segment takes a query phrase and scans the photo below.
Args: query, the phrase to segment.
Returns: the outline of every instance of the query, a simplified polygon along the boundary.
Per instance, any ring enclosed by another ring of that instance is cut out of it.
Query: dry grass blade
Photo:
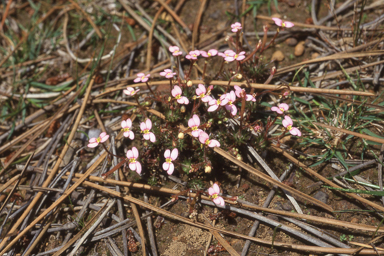
[[[162,209],[158,207],[146,203],[140,200],[133,197],[121,195],[122,194],[115,191],[88,181],[84,181],[84,185],[103,191],[111,195],[111,196],[118,197],[141,206],[178,221],[200,228],[210,231],[214,231],[244,239],[247,239],[263,245],[271,246],[272,242],[273,241],[269,241],[248,236],[235,232],[233,232],[219,228],[205,225],[197,222],[194,222],[188,219],[181,216]],[[308,252],[321,253],[343,253],[348,254],[352,253],[356,250],[354,249],[337,248],[299,245],[278,242],[274,241],[274,246],[279,247],[283,249],[288,249],[297,250],[308,253]],[[366,255],[373,254],[376,252],[373,250],[362,250],[360,255]]]
[[[65,191],[61,197],[59,198],[51,205],[41,214],[35,219],[22,231],[14,238],[11,242],[7,243],[6,247],[0,252],[1,255],[5,253],[10,250],[15,243],[28,232],[51,211],[67,198],[78,186],[80,186],[83,181],[88,178],[90,174],[94,172],[97,167],[104,159],[107,155],[107,153],[104,153],[103,155],[99,157],[95,163],[89,168],[82,178],[78,179],[69,189]],[[57,173],[53,170],[50,174],[51,177],[51,175]],[[34,199],[36,199],[41,192],[40,193],[36,195]],[[28,207],[25,212],[29,213]],[[17,227],[15,227],[11,229],[17,229]],[[8,233],[11,233],[15,231],[12,231]],[[31,204],[32,205],[33,201]]]
[[[332,187],[339,188],[341,187],[339,186],[327,179],[322,176],[315,171],[310,168],[309,168],[304,164],[302,163],[282,149],[279,148],[275,146],[271,147],[278,152],[283,154],[286,158],[294,164],[302,168],[308,172],[310,174],[325,183]],[[353,193],[346,193],[347,195],[351,197],[376,209],[383,212],[384,211],[384,207],[374,203]]]
[[[270,183],[290,192],[297,198],[301,198],[303,200],[307,201],[307,203],[311,203],[316,205],[328,211],[332,212],[333,210],[330,206],[318,200],[311,197],[306,194],[291,187],[283,183],[279,182],[275,180],[263,173],[239,160],[227,152],[220,148],[215,147],[214,150],[217,153],[234,163],[240,167]]]
[[[278,210],[262,207],[256,206],[253,204],[242,203],[242,206],[251,209],[263,212],[268,212],[274,214],[302,219],[305,219],[316,222],[336,226],[343,228],[347,228],[360,230],[364,231],[375,232],[378,227],[363,224],[359,224],[343,221],[321,217],[303,214],[294,213],[285,211]],[[157,187],[144,184],[127,181],[117,181],[113,179],[104,179],[100,177],[90,176],[89,180],[93,182],[103,183],[111,185],[117,185],[130,188],[130,189],[145,190],[152,193],[157,195],[160,193],[168,195],[176,195],[181,193],[181,191],[162,187],[162,188]],[[226,200],[226,203],[235,205],[238,203],[230,200]],[[75,176],[77,178],[81,178],[85,175],[83,174],[76,173]],[[378,229],[378,233],[384,233],[384,227]],[[203,199],[209,200],[210,198],[206,196],[202,195],[200,197]],[[197,197],[195,193],[190,193],[189,196],[193,198],[193,197]],[[42,170],[39,168],[34,168],[34,170]],[[64,179],[67,179],[67,176],[63,176]],[[67,175],[71,174],[68,171],[66,174]]]
[[[379,138],[355,132],[350,131],[346,129],[339,128],[324,124],[316,122],[312,122],[313,125],[322,127],[337,131],[338,131],[355,136],[360,138],[379,143],[384,144],[384,139]]]
[[[157,0],[167,11],[182,27],[186,33],[189,38],[192,34],[188,27],[174,11],[162,0]]]
[[[98,220],[99,216],[101,216],[104,211],[104,213],[106,212],[105,208],[107,207],[107,203],[109,202],[106,202],[102,208],[93,216],[91,220],[89,220],[79,232],[59,250],[54,254],[52,255],[54,256],[58,256],[65,252],[65,251],[75,243],[79,241],[80,237],[89,230],[90,230],[91,226]],[[109,205],[108,208],[113,205],[113,203]]]
[[[103,37],[103,36],[100,30],[99,29],[88,14],[73,0],[69,0],[75,7],[78,10],[85,16],[87,20],[91,25],[96,32],[100,39],[104,38]]]
[[[194,27],[193,26],[192,43],[192,50],[195,50],[195,45],[198,35],[198,30],[200,25],[201,17],[203,13],[207,0],[202,0],[200,6],[197,16],[195,20]]]
[[[114,205],[116,201],[117,200],[113,200],[107,207],[106,206],[109,201],[109,199],[105,204],[92,219],[93,221],[94,219],[94,223],[91,221],[86,224],[90,224],[88,225],[87,225],[83,228],[85,232],[85,233],[81,238],[80,240],[74,240],[77,241],[75,248],[72,251],[69,256],[74,256],[77,251],[84,241],[98,226],[103,220],[110,210]],[[105,206],[106,208],[104,211]]]
[[[2,212],[2,211],[6,205],[13,194],[13,193],[19,184],[24,174],[27,169],[28,166],[34,155],[34,151],[29,157],[25,165],[25,167],[22,171],[20,175],[17,176],[19,177],[16,183],[9,193],[6,199],[0,209],[0,212]]]

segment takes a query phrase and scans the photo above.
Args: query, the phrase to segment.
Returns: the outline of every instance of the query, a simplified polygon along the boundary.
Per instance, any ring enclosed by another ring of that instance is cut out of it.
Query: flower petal
[[[195,126],[196,126],[195,122],[193,118],[190,118],[188,121],[188,126],[191,128]]]
[[[139,174],[141,174],[142,168],[141,163],[137,162],[135,163],[136,165],[136,172]]]
[[[209,112],[213,112],[213,111],[217,110],[218,106],[216,105],[212,105],[214,106],[209,107],[207,111]]]
[[[136,167],[136,163],[130,163],[129,166],[130,170],[135,171],[137,166]]]
[[[207,133],[202,131],[201,133],[200,131],[199,137],[199,141],[203,144],[205,143],[208,138],[209,140],[209,137]]]
[[[150,119],[146,119],[146,126],[149,131],[152,127],[152,123]]]
[[[178,156],[178,149],[176,148],[174,148],[171,153],[171,158],[172,160],[176,160]]]
[[[168,172],[167,170],[168,175],[172,175],[174,171],[174,164],[172,163],[170,163],[169,166]]]
[[[220,189],[218,185],[216,184],[218,183],[214,183],[212,189],[213,187],[213,189],[215,193],[215,194],[219,194],[220,193]]]
[[[140,125],[140,129],[143,131],[147,129],[147,127],[145,123],[143,122],[141,122]]]
[[[141,78],[139,77],[133,80],[136,84],[137,83],[141,81]]]
[[[139,154],[139,153],[136,147],[133,147],[132,150],[134,158],[138,158]]]
[[[279,103],[279,108],[281,108],[285,110],[286,112],[289,108],[289,105],[285,103],[281,103],[280,105]]]
[[[150,140],[152,143],[156,142],[156,138],[154,134],[152,132],[148,135],[150,136]]]
[[[150,138],[150,136],[148,132],[147,134],[143,134],[143,136],[145,140],[149,140]]]
[[[294,26],[294,23],[287,21],[284,22],[285,26],[285,27],[289,28]]]
[[[210,194],[211,196],[215,194],[214,189],[212,187],[208,189],[209,196]]]
[[[220,147],[220,143],[216,140],[210,140],[210,142],[208,146],[211,147]]]
[[[164,171],[167,171],[169,169],[169,165],[171,165],[167,162],[164,162],[162,166]]]
[[[278,18],[272,18],[272,19],[275,23],[276,25],[281,27],[282,25],[282,20]]]
[[[200,124],[200,119],[199,118],[195,113],[192,118],[193,118],[194,121],[196,126],[199,126]]]
[[[123,129],[128,127],[127,126],[127,125],[125,120],[124,119],[121,123],[121,126]]]
[[[200,129],[192,131],[192,136],[195,137],[199,137],[199,135],[202,130]]]
[[[127,158],[130,159],[134,158],[132,150],[128,150],[126,154]]]
[[[131,130],[129,133],[129,138],[132,140],[134,140],[135,135],[134,134]]]
[[[132,124],[132,123],[131,119],[127,119],[126,122],[127,127],[130,128],[131,128]]]
[[[288,125],[293,125],[293,121],[292,120],[289,116],[285,116],[285,120],[287,121]]]
[[[164,153],[164,157],[166,158],[170,158],[170,154],[171,156],[170,151],[168,148]]]

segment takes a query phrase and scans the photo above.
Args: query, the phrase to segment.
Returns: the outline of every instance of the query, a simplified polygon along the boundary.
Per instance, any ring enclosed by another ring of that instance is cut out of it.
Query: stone
[[[316,52],[314,53],[312,53],[311,58],[311,59],[315,59],[320,56],[320,54]]]
[[[275,61],[279,61],[279,62],[283,61],[285,57],[283,53],[279,50],[277,51],[275,51],[272,56],[272,60]]]
[[[322,191],[318,191],[314,194],[314,198],[326,204],[328,203],[329,195],[326,193]]]
[[[305,48],[304,46],[305,42],[303,41],[300,42],[295,46],[294,55],[298,57],[299,56],[301,56],[304,52]]]
[[[287,45],[292,47],[296,46],[298,42],[296,38],[291,37],[291,38],[286,39],[286,41],[285,41]]]
[[[293,210],[293,206],[291,202],[290,201],[286,201],[282,206],[283,210],[288,211],[289,211]]]

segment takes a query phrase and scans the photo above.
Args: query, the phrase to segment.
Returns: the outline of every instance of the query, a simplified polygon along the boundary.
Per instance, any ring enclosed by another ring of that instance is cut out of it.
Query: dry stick
[[[14,129],[14,131],[16,131],[35,120],[40,116],[47,113],[49,111],[63,103],[67,102],[70,98],[71,97],[66,97],[56,102],[42,108],[25,118],[24,122],[21,121],[17,123]],[[1,153],[8,149],[10,145],[14,145],[16,143],[11,141],[0,147],[0,153]],[[10,131],[8,131],[1,135],[0,136],[0,141],[6,138],[10,133]]]
[[[272,148],[276,151],[283,154],[288,160],[307,171],[308,173],[322,181],[332,187],[339,188],[341,187],[337,185],[331,181],[325,178],[319,174],[315,171],[305,165],[292,156],[282,149],[279,148],[273,145]],[[376,204],[366,199],[359,196],[354,193],[346,193],[346,194],[355,199],[376,209],[380,211],[384,211],[384,207]]]
[[[0,67],[7,61],[20,46],[26,41],[28,37],[30,32],[33,31],[35,27],[51,15],[56,9],[60,9],[62,7],[56,7],[56,6],[51,9],[50,9],[46,15],[38,20],[34,26],[29,30],[29,32],[25,33],[23,37],[10,53],[6,56],[4,57],[0,63]]]
[[[87,222],[85,226],[69,241],[54,254],[52,255],[54,256],[58,256],[67,250],[73,243],[77,242],[80,237],[87,231],[102,213],[106,207],[107,205],[107,201],[104,206],[93,216],[91,220]]]
[[[13,193],[19,184],[29,164],[34,155],[34,152],[32,152],[32,153],[29,157],[25,165],[25,167],[22,171],[20,175],[19,176],[18,174],[19,178],[14,186],[9,193],[3,204],[0,209],[0,213],[2,211],[5,206],[6,205],[13,194]]]
[[[157,0],[167,11],[183,28],[186,33],[189,38],[192,34],[188,27],[180,18],[166,3],[165,4],[163,0]]]
[[[199,28],[202,15],[203,14],[206,3],[207,0],[202,0],[201,3],[197,16],[195,20],[194,27],[193,26],[192,43],[192,50],[195,50],[195,43],[197,39],[198,35],[198,30]]]
[[[379,181],[380,191],[383,191],[383,182],[382,178],[383,180],[382,171],[383,167],[380,163],[379,161],[378,166],[378,179]],[[383,162],[384,150],[384,142],[381,147],[379,159],[382,163]],[[383,205],[384,203],[384,197],[383,195],[382,199]]]
[[[95,230],[109,212],[112,207],[115,203],[115,198],[108,206],[103,213],[99,216],[98,217],[99,213],[102,211],[100,210],[95,216],[95,217],[98,216],[97,220],[93,223],[91,227],[87,228],[86,226],[85,228],[86,232],[85,233],[81,238],[81,239],[77,241],[77,243],[74,248],[69,255],[70,256],[74,256],[76,252],[82,244],[87,237]],[[105,205],[110,201],[108,200]],[[104,208],[103,206],[102,210]],[[57,255],[59,255],[58,253]]]
[[[17,175],[13,177],[7,182],[0,187],[0,193],[1,193],[6,189],[14,182],[20,178],[20,174]]]
[[[275,185],[269,193],[266,200],[264,202],[262,207],[267,208],[272,200],[278,187],[276,186]],[[260,221],[258,220],[256,220],[253,225],[249,233],[249,236],[255,236],[257,230],[260,223]],[[245,244],[242,251],[241,256],[246,256],[248,252],[251,242],[250,240],[246,240]],[[280,180],[284,180],[285,178],[289,173],[292,168],[293,165],[291,164],[288,170],[287,170],[280,176]]]
[[[56,118],[59,114],[64,112],[70,104],[72,100],[74,100],[76,96],[80,93],[80,89],[76,94],[74,94],[71,98],[65,105],[61,107],[59,111],[57,111],[52,117],[48,118],[50,119],[46,122],[43,123],[46,124],[45,128],[41,127],[41,129],[37,130],[33,136],[31,136],[29,140],[25,143],[23,145],[13,156],[4,167],[0,172],[1,176],[5,171],[12,163],[35,139],[43,133]],[[0,243],[0,247],[1,249],[1,245]]]
[[[281,178],[280,180],[277,176],[265,162],[253,147],[249,146],[248,147],[249,152],[255,157],[255,158],[264,169],[271,177],[279,182],[281,182]],[[283,191],[298,213],[303,214],[303,213],[300,207],[294,198],[290,194],[285,191]]]
[[[356,136],[361,138],[364,139],[371,141],[377,142],[383,144],[384,144],[384,139],[379,138],[354,132],[344,129],[335,127],[328,125],[315,122],[312,122],[312,124],[316,126],[316,125],[333,130]]]
[[[161,6],[153,19],[151,28],[149,33],[148,40],[147,54],[146,67],[149,70],[151,67],[152,48],[152,45],[153,35],[157,20],[161,13],[163,12],[164,8],[165,7]],[[171,1],[172,0],[167,0],[166,4],[169,4]]]
[[[124,209],[123,204],[121,199],[118,199],[117,203],[119,215],[120,222],[124,220]],[[111,140],[112,153],[114,154],[113,159],[113,163],[115,167],[118,163],[117,162],[116,152],[115,139],[112,135]],[[122,231],[122,235],[124,250],[124,256],[128,256],[128,247],[126,231]],[[119,172],[120,168],[115,171],[115,180],[119,181]],[[116,191],[120,192],[120,188],[117,184],[116,187]]]
[[[0,26],[0,30],[2,33],[3,29],[3,26],[4,24],[9,11],[10,6],[12,2],[12,0],[9,0],[7,4],[6,8],[3,14],[2,20]]]
[[[383,59],[382,61],[378,61],[371,63],[354,67],[344,69],[344,71],[339,71],[332,72],[322,77],[318,78],[312,79],[312,81],[317,81],[328,78],[331,78],[344,74],[344,72],[348,73],[352,72],[356,70],[360,70],[373,66],[383,63],[384,63]],[[305,61],[301,63],[295,64],[291,66],[285,68],[279,69],[276,73],[276,75],[280,75],[289,72],[294,71],[300,67],[309,64],[319,62],[314,60],[324,59],[323,60],[323,61],[327,61],[326,57],[331,57],[331,56],[335,57],[333,55],[325,57],[321,58],[317,58],[309,61]],[[384,54],[384,53],[380,53],[382,54],[372,54],[375,56]],[[354,58],[352,57],[347,57],[343,56],[346,58]],[[346,54],[344,53],[336,53],[339,54]],[[349,54],[351,53],[346,53]]]
[[[211,231],[215,231],[237,237],[250,240],[264,245],[271,246],[271,241],[256,238],[247,236],[239,233],[233,232],[215,227],[205,225],[200,223],[194,222],[189,219],[180,216],[152,205],[130,196],[125,196],[115,191],[93,183],[87,181],[83,181],[84,185],[103,191],[113,196],[118,197],[130,202],[134,203],[163,215],[171,218],[178,221],[203,229]],[[302,245],[296,245],[278,242],[274,242],[274,246],[279,247],[283,249],[290,249],[304,251],[308,252],[325,253],[352,253],[356,249],[337,248],[329,247],[322,247]],[[360,254],[365,255],[373,254],[375,250],[362,250]]]
[[[81,178],[76,180],[75,184],[74,184],[67,190],[63,194],[60,198],[59,198],[51,205],[31,223],[22,231],[10,242],[7,245],[0,253],[2,255],[11,249],[14,244],[21,238],[25,235],[40,221],[50,212],[68,197],[77,187],[81,185],[82,182],[90,176],[90,174],[94,172],[97,167],[104,159],[107,155],[106,151],[102,156],[97,159],[97,160],[87,171]],[[23,215],[27,215],[32,207],[36,202],[33,202],[38,200],[42,193],[40,191],[35,197],[28,208],[25,211]],[[55,175],[58,170],[54,168],[58,165],[57,163],[51,172],[48,178]],[[12,227],[12,230],[16,230],[19,225]],[[22,215],[19,219],[22,220],[26,217]],[[47,187],[46,182],[43,185],[43,187]],[[61,161],[59,157],[58,162],[60,164]],[[76,124],[74,130],[76,133]],[[5,238],[3,241],[8,242]],[[78,115],[81,117],[83,115]],[[72,133],[71,134],[69,137],[71,137]],[[70,141],[69,139],[68,137],[68,141]],[[12,232],[7,232],[10,233]]]
[[[208,255],[207,254],[207,252],[211,243],[212,239],[212,236],[214,235],[210,234],[209,237],[204,253],[204,256]],[[218,208],[216,206],[214,209],[214,213],[217,213],[218,212]],[[215,226],[216,222],[216,219],[214,219],[212,223],[212,226]]]
[[[56,175],[56,174],[72,140],[77,132],[77,128],[79,124],[84,112],[91,92],[92,86],[94,82],[94,76],[90,82],[86,91],[83,102],[76,120],[72,130],[62,151],[53,169],[50,174],[46,180],[41,187],[47,187]],[[29,206],[27,208],[22,215],[16,222],[11,229],[10,233],[15,232],[21,223],[26,217],[38,201],[43,194],[44,193],[40,192],[36,194],[36,195]],[[0,248],[3,248],[7,241],[5,238],[0,244]],[[7,245],[8,250],[17,240],[15,239]],[[73,97],[73,98],[77,96],[81,91],[82,87],[78,91]],[[62,109],[66,108],[72,101],[71,99]],[[54,120],[54,117],[60,112],[57,112],[51,120]],[[21,232],[28,231],[28,227]],[[40,215],[34,222],[39,219]],[[27,226],[31,228],[31,225]],[[4,253],[0,253],[1,256]]]
[[[348,228],[366,231],[376,232],[377,227],[361,224],[353,224],[353,223],[320,217],[310,215],[294,213],[290,212],[260,207],[250,204],[243,202],[241,206],[255,210],[291,217],[310,220],[318,223],[327,224],[344,228]],[[104,183],[112,185],[126,186],[132,189],[145,190],[152,193],[156,194],[162,193],[170,195],[180,194],[182,192],[179,190],[175,190],[167,188],[152,187],[152,186],[139,183],[135,183],[127,181],[118,181],[111,179],[104,179],[100,177],[90,176],[89,180],[93,182]],[[226,200],[226,204],[232,204],[236,205],[238,203],[231,200]],[[28,170],[42,170],[41,168],[33,167],[29,166]],[[75,173],[75,178],[82,178],[84,174]],[[201,195],[201,198],[207,200],[211,199],[207,196]],[[384,227],[378,229],[378,232],[384,233]],[[190,193],[189,196],[192,197],[196,197],[196,193]],[[62,177],[66,179],[67,175]],[[66,175],[70,174],[68,171]]]
[[[373,96],[375,96],[375,93],[357,91],[347,90],[326,89],[320,88],[316,88],[298,87],[290,86],[290,90],[295,92],[312,93],[321,93],[347,95]],[[128,87],[136,87],[147,86],[146,83],[140,83],[128,85],[125,83],[119,85],[115,88],[111,89],[99,94],[94,98],[99,98],[111,93],[122,89]],[[250,83],[250,87],[252,88],[270,90],[277,90],[287,88],[279,85],[270,85],[254,83]],[[147,82],[150,86],[166,84],[169,83],[169,80],[162,80],[164,81]],[[211,81],[210,84],[215,85],[228,86],[228,82],[222,81]],[[248,87],[244,82],[231,82],[231,86],[237,85],[239,86]],[[205,82],[201,80],[190,80],[194,84],[198,84]]]
[[[153,256],[157,256],[158,255],[157,252],[155,237],[154,235],[152,222],[152,218],[150,215],[147,217],[147,221],[148,233],[151,249]],[[144,202],[148,203],[148,197],[145,192],[143,195],[144,199]],[[151,213],[150,211],[146,211],[146,215]]]
[[[220,233],[214,230],[210,230],[210,231],[213,235],[224,248],[229,252],[231,256],[240,256],[234,248],[223,238]],[[209,224],[210,226],[214,226],[210,223]]]
[[[95,31],[101,40],[103,37],[103,36],[100,30],[99,29],[86,12],[73,0],[69,0],[75,7],[77,9],[84,15]]]
[[[60,210],[58,207],[55,212],[49,217],[50,219],[48,223],[41,229],[39,234],[33,243],[27,250],[23,255],[28,256],[30,255],[33,250],[37,245],[41,244],[41,241],[48,229],[55,220],[56,220],[57,214]]]
[[[136,14],[136,12],[130,7],[126,4],[125,3],[123,0],[119,0],[120,3],[123,7],[138,23],[144,28],[148,31],[150,31],[151,28],[149,26],[146,22],[142,20],[140,16]],[[169,43],[163,40],[162,39],[162,38],[155,34],[154,33],[154,37],[158,40],[162,42],[167,48],[171,45]]]

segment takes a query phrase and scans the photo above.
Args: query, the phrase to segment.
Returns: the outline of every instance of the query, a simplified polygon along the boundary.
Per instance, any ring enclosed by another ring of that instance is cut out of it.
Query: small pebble
[[[284,42],[288,43],[286,44],[292,47],[296,46],[298,42],[297,39],[292,37],[293,38],[289,38]]]
[[[329,196],[329,195],[322,191],[317,191],[314,196],[314,198],[326,204],[327,204]]]
[[[314,53],[312,53],[311,58],[311,59],[315,59],[320,56],[320,54],[316,52]]]
[[[301,56],[304,52],[305,47],[304,46],[305,42],[303,41],[302,41],[298,43],[295,48],[294,53],[295,56]]]
[[[289,211],[293,210],[293,206],[291,202],[290,201],[286,201],[282,206],[283,210],[288,211]]]
[[[277,51],[275,51],[272,56],[272,57],[273,62],[275,60],[280,62],[284,60],[284,58],[285,58],[283,53],[279,50]]]

